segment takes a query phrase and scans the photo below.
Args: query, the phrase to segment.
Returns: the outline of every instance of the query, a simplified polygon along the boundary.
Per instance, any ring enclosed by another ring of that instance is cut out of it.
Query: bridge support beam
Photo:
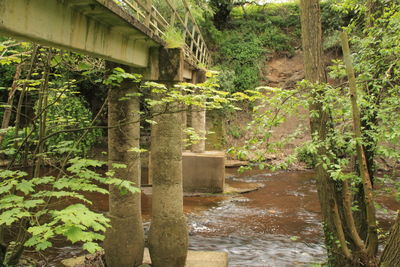
[[[151,173],[153,185],[152,206],[152,220],[149,235],[149,249],[153,266],[160,267],[182,267],[185,265],[188,246],[188,237],[187,222],[183,212],[182,162],[182,116],[179,111],[180,107],[180,103],[169,103],[167,111],[160,115],[158,115],[153,119],[158,123],[152,126],[151,141]],[[166,49],[160,48],[158,58],[158,71],[159,75],[158,80],[163,83],[171,89],[175,82],[183,81],[183,51],[180,49]],[[155,113],[163,111],[166,107],[162,105],[154,109]]]
[[[156,42],[150,39],[150,32],[138,21],[111,0],[69,0],[65,1],[45,0],[0,0],[0,35],[10,36],[19,39],[28,40],[50,46],[76,51],[134,67],[146,67],[148,63],[148,51],[150,46],[156,45]]]
[[[133,93],[138,92],[138,85],[130,81],[123,81],[120,87],[113,87],[109,89],[108,96],[108,125],[112,127],[108,129],[108,146],[109,170],[115,171],[115,176],[119,178],[131,181],[140,187],[140,155],[136,152],[128,152],[129,148],[139,147],[140,127],[140,115],[139,98],[136,96],[131,97],[127,100],[121,100],[121,98]],[[141,197],[140,193],[122,195],[117,187],[111,186],[109,200],[109,217],[111,221],[111,226],[107,231],[104,246],[107,266],[112,267],[130,267],[142,265],[144,246],[144,232],[142,224],[141,209]],[[107,67],[111,72],[114,67],[122,67],[128,72],[130,71],[128,67],[108,62]],[[112,164],[125,164],[127,168],[114,168]]]

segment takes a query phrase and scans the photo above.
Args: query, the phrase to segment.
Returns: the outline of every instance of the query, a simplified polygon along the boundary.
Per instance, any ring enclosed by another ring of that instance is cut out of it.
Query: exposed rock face
[[[296,54],[292,57],[283,56],[275,57],[266,62],[263,71],[263,84],[273,87],[278,87],[286,89],[291,89],[295,87],[296,83],[304,78],[303,61],[301,52],[296,52]]]
[[[297,52],[293,57],[281,56],[283,57],[275,57],[267,62],[264,70],[265,74],[265,84],[272,87],[276,87],[288,90],[295,89],[297,82],[298,82],[304,79],[303,59],[301,52]],[[298,113],[292,116],[288,116],[284,122],[273,130],[273,134],[271,138],[272,143],[278,141],[294,133],[297,129],[302,128],[301,134],[300,134],[286,145],[284,149],[284,154],[292,153],[293,149],[302,144],[310,139],[308,116],[307,110],[303,108],[299,108]]]

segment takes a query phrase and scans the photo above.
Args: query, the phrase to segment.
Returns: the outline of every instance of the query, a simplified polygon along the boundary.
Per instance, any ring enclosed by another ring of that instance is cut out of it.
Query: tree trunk
[[[45,66],[42,79],[44,79],[40,89],[39,94],[37,115],[39,120],[39,124],[38,145],[35,151],[35,157],[36,159],[33,177],[40,177],[43,163],[44,159],[45,146],[44,139],[46,135],[47,109],[48,97],[49,91],[50,67],[50,62],[52,57],[52,53],[51,49],[46,49],[47,55]]]
[[[115,176],[121,179],[132,181],[138,187],[140,187],[140,157],[138,152],[128,152],[129,149],[139,147],[140,128],[139,101],[138,97],[132,96],[125,100],[121,100],[122,97],[137,92],[139,85],[129,81],[123,81],[120,87],[113,87],[109,89],[108,96],[108,118],[109,126],[121,126],[109,128],[108,133],[108,145],[109,169],[115,171]],[[144,248],[144,233],[141,214],[141,198],[140,193],[122,195],[119,189],[111,185],[109,200],[109,217],[111,220],[111,228],[107,229],[105,244],[104,243],[106,260],[108,267],[127,267],[138,266],[142,264]],[[125,164],[127,168],[113,168],[114,163],[121,164]],[[111,69],[116,66],[123,67],[118,65],[107,62],[107,67]]]
[[[9,127],[9,124],[11,116],[13,104],[14,97],[18,87],[18,82],[20,78],[22,66],[22,64],[18,64],[16,68],[16,69],[12,85],[8,96],[7,103],[8,107],[6,107],[3,116],[2,124],[1,125],[1,129],[5,129]],[[0,136],[0,145],[1,145],[5,135],[5,133],[1,133]]]
[[[323,109],[323,104],[319,100],[324,93],[322,88],[318,88],[318,84],[327,82],[324,66],[322,43],[322,33],[319,0],[300,0],[301,16],[302,41],[304,56],[305,78],[316,86],[310,89],[312,90],[312,99],[310,105],[310,114],[318,114],[318,116],[310,116],[310,125],[312,136],[315,141],[322,142],[326,141],[326,138],[332,123],[330,116],[327,110]],[[325,241],[328,254],[328,261],[331,266],[352,266],[350,261],[351,253],[347,246],[343,225],[341,221],[341,205],[337,198],[338,192],[336,192],[335,185],[329,174],[322,164],[318,164],[315,168],[317,183],[317,187],[324,224]],[[318,146],[318,158],[329,157],[325,146]]]
[[[15,122],[15,137],[14,146],[17,150],[18,148],[18,144],[19,130],[22,128],[21,125],[22,106],[24,102],[26,97],[27,87],[27,83],[24,83],[20,94],[16,111]],[[38,45],[34,44],[33,45],[33,46],[31,54],[31,58],[28,73],[27,72],[26,80],[30,80],[35,66],[36,64],[39,47]],[[23,158],[24,166],[26,166],[25,161],[26,163],[27,153],[26,153],[22,156]]]
[[[226,28],[229,21],[230,15],[230,13],[232,9],[232,4],[230,0],[222,1],[216,0],[218,1],[212,1],[216,3],[214,4],[215,8],[215,12],[213,17],[213,21],[214,25],[218,30],[222,30]]]
[[[367,248],[368,256],[372,262],[373,261],[377,251],[378,241],[376,219],[371,180],[368,169],[367,161],[362,143],[361,125],[360,114],[357,102],[357,92],[356,81],[351,59],[347,35],[346,31],[341,33],[343,55],[349,82],[349,91],[352,107],[352,111],[354,135],[356,140],[357,160],[362,181],[364,197],[363,202],[365,203],[366,211],[366,217],[368,224],[368,231]]]
[[[374,157],[375,159],[376,142],[375,137],[368,132],[375,132],[373,129],[378,126],[377,112],[369,105],[364,107],[361,106],[360,114],[361,118],[361,128],[364,130],[362,134],[362,139],[364,143],[364,151],[367,162],[368,173],[372,184],[374,183],[375,166]],[[355,200],[360,203],[358,211],[355,212],[355,217],[360,234],[364,240],[367,240],[368,233],[367,214],[367,209],[363,200],[364,196],[364,191],[363,186],[361,183],[358,187],[358,192],[355,196]],[[367,0],[366,4],[365,25],[365,29],[373,28],[375,19],[374,19],[381,8],[381,4],[374,0]],[[374,103],[374,107],[379,107],[380,103],[379,97],[376,96],[379,94],[375,88],[366,83],[365,93],[366,91],[366,98],[370,103]],[[374,79],[379,79],[383,74],[376,70]],[[359,167],[356,163],[355,169],[359,172]]]
[[[379,266],[382,267],[389,267],[400,266],[400,212],[397,217],[397,219],[390,232],[388,240],[385,248],[381,257]]]

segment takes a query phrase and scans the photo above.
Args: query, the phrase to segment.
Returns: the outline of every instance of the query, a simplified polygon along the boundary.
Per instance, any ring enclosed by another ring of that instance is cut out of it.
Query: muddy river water
[[[317,262],[323,262],[326,258],[322,242],[322,227],[320,221],[316,189],[313,180],[313,172],[303,172],[272,174],[265,172],[240,175],[234,175],[227,180],[233,186],[242,185],[247,182],[257,182],[265,185],[259,190],[237,196],[218,202],[217,206],[198,214],[189,215],[192,236],[190,245],[192,249],[201,249],[220,250],[229,252],[230,266],[291,266],[302,263]]]
[[[265,171],[253,171],[242,174],[238,174],[235,169],[227,169],[227,182],[231,187],[243,188],[253,183],[259,183],[263,186],[255,191],[243,194],[184,197],[184,210],[188,217],[190,249],[195,250],[212,250],[229,252],[229,266],[271,266],[275,267],[294,266],[308,266],[312,263],[320,263],[326,261],[326,256],[323,243],[322,229],[319,206],[313,171],[306,171],[270,173]],[[399,203],[389,197],[381,197],[377,200],[388,211],[378,213],[380,224],[383,228],[387,228],[395,214],[395,210],[400,208]],[[60,260],[73,256],[81,255],[82,251],[73,246],[64,246],[60,249],[55,249],[48,255],[49,259],[45,266],[60,266]],[[142,194],[142,201],[145,229],[148,229],[150,220],[151,194]],[[101,197],[96,199],[98,210],[108,210],[106,197]]]

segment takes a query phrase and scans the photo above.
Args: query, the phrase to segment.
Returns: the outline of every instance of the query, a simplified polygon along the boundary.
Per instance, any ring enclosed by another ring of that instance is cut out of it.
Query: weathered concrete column
[[[152,206],[152,220],[149,233],[149,250],[153,266],[160,267],[182,267],[185,265],[188,246],[188,237],[187,222],[183,212],[182,164],[182,141],[181,137],[182,125],[182,115],[179,111],[180,107],[179,103],[169,103],[166,112],[153,118],[158,123],[153,126],[151,136],[151,172],[153,185]],[[183,77],[183,51],[180,49],[166,49],[160,48],[159,53],[159,81],[163,83],[169,88],[173,87],[174,82],[182,81]],[[160,106],[155,109],[155,113],[165,110],[166,106]]]
[[[192,127],[196,133],[200,138],[196,143],[192,144],[191,151],[197,153],[201,153],[205,152],[206,125],[206,109],[202,107],[194,106],[192,106],[191,121]],[[193,75],[193,83],[203,83],[206,79],[206,72],[203,70],[197,70]]]
[[[139,121],[140,117],[139,112],[140,110],[138,97],[131,97],[127,100],[120,100],[129,93],[134,93],[138,91],[138,85],[130,81],[123,81],[120,87],[110,88],[108,94],[108,126],[116,126],[108,129],[108,147],[109,169],[115,171],[116,177],[134,182],[140,188],[140,157],[138,153],[134,152],[128,152],[129,148],[139,147],[140,127]],[[119,189],[111,185],[109,200],[109,217],[111,221],[111,227],[107,230],[106,237],[104,244],[107,267],[127,267],[138,266],[142,264],[144,247],[144,232],[142,224],[141,209],[141,198],[140,193],[122,195]],[[116,64],[107,62],[107,68],[122,67],[128,72],[129,68]],[[127,165],[127,168],[113,168],[114,163]]]
[[[188,122],[187,113],[188,106],[184,104],[181,104],[181,108],[182,110],[181,114],[182,120],[182,137],[181,135],[182,141],[182,149],[184,152],[187,148],[187,142],[186,144],[187,135],[185,131],[186,130],[188,126]]]

